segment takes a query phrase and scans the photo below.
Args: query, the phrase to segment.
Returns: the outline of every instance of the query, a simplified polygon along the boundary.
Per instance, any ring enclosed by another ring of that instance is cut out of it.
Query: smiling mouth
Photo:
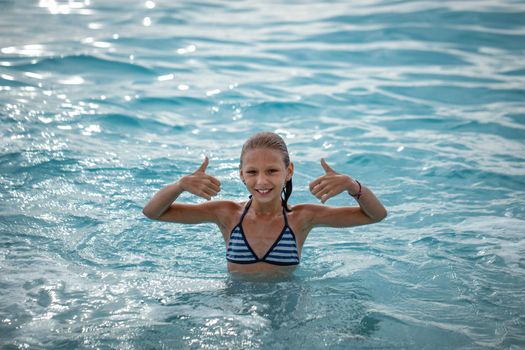
[[[264,190],[260,189],[256,189],[257,192],[261,194],[267,194],[272,190],[270,189],[266,189]]]

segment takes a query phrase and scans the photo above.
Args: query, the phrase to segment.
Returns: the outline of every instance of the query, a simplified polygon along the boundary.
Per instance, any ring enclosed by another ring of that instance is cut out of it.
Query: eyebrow
[[[269,166],[265,166],[264,169],[276,169],[280,168],[276,165],[267,165]],[[254,170],[258,169],[257,167],[253,166],[247,166],[246,170]]]

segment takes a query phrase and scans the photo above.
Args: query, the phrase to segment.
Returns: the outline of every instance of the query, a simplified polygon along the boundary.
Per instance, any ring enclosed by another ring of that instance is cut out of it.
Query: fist
[[[309,188],[312,194],[320,200],[324,204],[328,199],[337,195],[342,192],[347,191],[352,187],[354,181],[350,176],[338,173],[329,166],[323,158],[321,158],[321,165],[326,173],[309,184]]]
[[[206,156],[203,162],[197,170],[193,173],[189,175],[184,176],[180,181],[183,190],[187,191],[193,194],[211,201],[211,197],[216,196],[220,190],[220,186],[221,184],[219,180],[205,173],[209,162]]]

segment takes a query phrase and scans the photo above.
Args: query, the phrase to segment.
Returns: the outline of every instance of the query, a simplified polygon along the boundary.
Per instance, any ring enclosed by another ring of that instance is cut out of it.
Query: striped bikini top
[[[298,265],[299,261],[297,245],[295,235],[289,226],[286,214],[283,206],[283,212],[285,224],[281,233],[265,255],[261,258],[257,257],[247,240],[242,227],[242,222],[251,204],[251,199],[249,200],[239,222],[231,232],[226,255],[226,259],[231,262],[239,264],[250,264],[260,262],[264,262],[275,265]]]

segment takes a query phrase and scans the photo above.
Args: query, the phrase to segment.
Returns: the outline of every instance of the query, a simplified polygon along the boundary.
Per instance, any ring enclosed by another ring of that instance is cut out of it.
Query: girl
[[[318,226],[345,227],[375,223],[385,218],[387,214],[386,209],[369,189],[349,176],[335,172],[322,158],[320,162],[326,173],[309,184],[310,192],[324,204],[328,199],[345,191],[356,200],[360,207],[335,207],[313,204],[301,204],[292,206],[287,203],[292,191],[292,178],[294,167],[290,160],[286,144],[280,136],[274,133],[264,132],[252,135],[243,146],[240,158],[240,177],[250,194],[250,199],[246,202],[239,203],[231,201],[210,201],[220,190],[220,181],[205,173],[208,162],[207,156],[196,171],[165,187],[156,193],[143,209],[143,213],[150,219],[190,224],[209,222],[217,224],[221,231],[227,248],[226,258],[229,271],[233,273],[288,273],[294,270],[299,263],[302,247],[311,229]],[[187,204],[174,202],[184,190],[209,200],[199,204]]]

